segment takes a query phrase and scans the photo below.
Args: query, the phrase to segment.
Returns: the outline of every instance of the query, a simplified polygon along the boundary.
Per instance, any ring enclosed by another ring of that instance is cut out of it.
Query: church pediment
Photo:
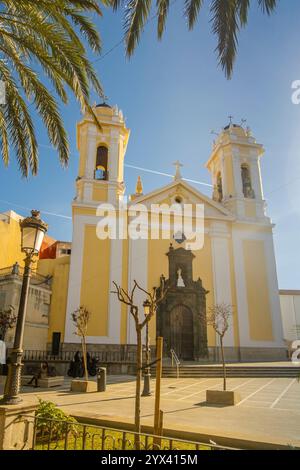
[[[134,200],[133,204],[144,204],[150,212],[151,204],[164,204],[171,205],[176,203],[185,204],[204,204],[204,208],[205,218],[221,219],[225,219],[229,221],[234,219],[233,215],[219,203],[214,201],[197,190],[181,179],[180,181],[175,181],[170,184],[152,192],[146,195],[142,195]]]

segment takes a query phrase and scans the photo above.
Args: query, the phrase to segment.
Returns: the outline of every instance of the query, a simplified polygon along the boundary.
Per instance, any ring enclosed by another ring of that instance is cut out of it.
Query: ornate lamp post
[[[149,327],[149,322],[147,322],[146,325],[146,362],[147,366],[145,370],[144,377],[144,388],[142,394],[142,396],[149,396],[151,395],[150,384],[151,372],[149,364],[150,364],[150,348]],[[147,298],[143,304],[145,317],[147,317],[150,313],[151,304],[149,300]]]
[[[21,232],[21,249],[26,255],[25,260],[23,280],[20,299],[13,349],[10,356],[10,361],[7,378],[5,386],[4,395],[2,402],[9,404],[16,404],[22,401],[22,398],[19,396],[22,364],[23,348],[23,341],[26,312],[31,274],[31,266],[34,257],[38,255],[40,250],[45,233],[48,227],[40,218],[40,212],[32,209],[31,216],[24,219],[20,222]]]

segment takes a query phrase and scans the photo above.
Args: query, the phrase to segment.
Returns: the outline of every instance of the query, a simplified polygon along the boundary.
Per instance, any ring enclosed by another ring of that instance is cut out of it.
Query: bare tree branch
[[[155,288],[153,289],[153,293],[149,292],[138,284],[137,280],[134,280],[131,292],[127,291],[122,287],[118,285],[114,280],[113,283],[116,290],[111,292],[117,295],[119,301],[129,307],[130,313],[134,319],[137,338],[137,377],[136,386],[135,409],[135,426],[136,436],[135,434],[136,449],[140,448],[139,436],[141,427],[140,422],[140,406],[141,384],[142,358],[142,329],[146,326],[157,311],[158,303],[163,297],[163,292],[159,293],[161,294],[159,299],[157,299],[157,292]],[[141,322],[139,318],[139,307],[134,302],[134,295],[137,289],[145,294],[148,301],[149,313],[145,315]]]
[[[212,326],[215,331],[219,336],[223,338],[229,327],[229,321],[233,314],[233,306],[225,303],[220,303],[208,308],[209,313],[207,319],[207,324]]]
[[[148,297],[151,297],[151,293],[150,293],[140,286],[136,280],[134,280],[134,282],[138,289],[139,289],[145,293]]]
[[[221,303],[214,305],[208,309],[209,313],[207,319],[207,324],[212,326],[215,332],[219,335],[220,341],[221,352],[223,368],[223,390],[226,391],[226,368],[224,351],[223,340],[224,336],[227,331],[229,327],[229,320],[233,313],[233,306],[225,303]]]

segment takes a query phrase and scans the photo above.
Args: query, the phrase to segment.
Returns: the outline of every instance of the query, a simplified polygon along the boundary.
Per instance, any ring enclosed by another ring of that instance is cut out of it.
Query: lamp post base
[[[15,405],[20,403],[24,401],[23,400],[20,396],[14,397],[6,397],[4,396],[0,401],[0,405]]]
[[[4,395],[1,403],[5,404],[14,405],[19,403],[23,401],[20,395],[21,374],[22,366],[23,366],[22,361],[22,357],[23,353],[22,349],[13,349],[11,355],[11,362],[8,367],[8,374],[6,380],[4,391]]]

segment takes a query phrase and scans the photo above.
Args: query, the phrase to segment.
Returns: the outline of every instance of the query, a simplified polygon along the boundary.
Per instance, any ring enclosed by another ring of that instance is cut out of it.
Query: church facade
[[[202,206],[204,216],[202,221],[203,243],[201,249],[192,249],[184,231],[167,236],[151,237],[151,223],[142,229],[148,236],[138,237],[99,237],[99,205],[109,204],[120,221],[120,202],[124,201],[125,192],[124,177],[124,160],[130,132],[126,127],[122,112],[103,103],[94,108],[101,125],[101,131],[88,114],[77,124],[77,145],[79,153],[79,165],[75,197],[72,203],[73,233],[71,257],[54,260],[39,260],[40,273],[53,275],[53,294],[50,308],[49,343],[54,335],[59,333],[64,349],[74,349],[78,341],[71,319],[71,313],[83,304],[90,312],[91,316],[88,332],[89,348],[116,350],[122,345],[134,345],[136,341],[135,327],[127,307],[119,302],[113,291],[113,282],[130,291],[135,279],[147,290],[160,287],[162,280],[169,285],[167,295],[148,327],[153,346],[157,335],[163,336],[165,356],[172,348],[184,360],[215,359],[218,346],[216,335],[212,327],[207,325],[207,313],[213,305],[224,303],[233,306],[233,314],[224,341],[228,360],[264,360],[285,358],[272,229],[273,225],[266,213],[260,169],[260,160],[264,149],[251,134],[250,130],[233,124],[224,128],[215,141],[206,166],[211,176],[213,193],[210,199],[181,178],[179,164],[173,182],[144,195],[141,183],[138,179],[136,192],[127,203],[125,214],[126,221],[138,207],[146,208],[149,217],[155,205]],[[155,224],[164,233],[163,214],[159,214]],[[139,291],[136,298],[142,314],[143,294]]]

